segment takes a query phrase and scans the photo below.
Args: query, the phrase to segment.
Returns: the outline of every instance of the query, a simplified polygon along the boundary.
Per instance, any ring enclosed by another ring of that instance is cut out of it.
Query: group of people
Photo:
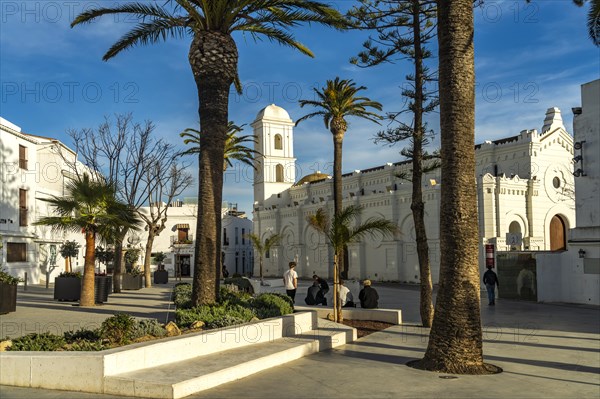
[[[326,295],[329,291],[330,287],[326,280],[315,274],[313,277],[313,284],[308,288],[305,303],[308,305],[320,305],[327,306],[327,300]],[[364,288],[360,291],[359,296],[360,303],[362,308],[371,309],[377,308],[379,297],[377,291],[373,288],[370,280],[364,280],[363,284]],[[283,280],[287,294],[294,302],[298,284],[298,275],[295,270],[296,262],[289,262],[289,269],[283,274]],[[344,281],[340,279],[339,297],[343,307],[356,307],[353,295],[349,288],[344,285]]]

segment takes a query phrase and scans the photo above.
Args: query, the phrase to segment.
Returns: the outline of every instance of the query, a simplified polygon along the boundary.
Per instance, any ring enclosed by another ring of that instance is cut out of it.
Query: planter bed
[[[5,314],[16,311],[17,285],[0,282],[0,314]]]
[[[123,274],[122,281],[122,289],[125,290],[139,290],[143,288],[143,275],[133,275],[126,273],[127,274]]]

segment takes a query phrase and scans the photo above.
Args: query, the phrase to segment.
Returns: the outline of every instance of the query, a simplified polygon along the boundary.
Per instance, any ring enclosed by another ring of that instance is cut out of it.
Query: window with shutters
[[[27,170],[28,169],[27,158],[27,147],[20,145],[19,146],[19,168]]]
[[[27,243],[13,243],[9,242],[7,245],[7,263],[16,262],[27,262]]]
[[[28,224],[28,216],[27,195],[28,191],[23,189],[19,189],[19,226],[27,226]]]

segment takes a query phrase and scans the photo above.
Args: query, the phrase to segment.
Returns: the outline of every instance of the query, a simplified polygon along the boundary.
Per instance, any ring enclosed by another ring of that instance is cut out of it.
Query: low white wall
[[[184,335],[97,352],[0,352],[0,385],[20,386],[103,393],[103,377],[184,360],[229,349],[261,342],[267,342],[281,338],[307,333],[316,328],[318,322],[316,312],[299,312],[293,314],[238,326]]]
[[[343,308],[342,310],[343,318],[351,320],[365,320],[385,322],[398,325],[402,323],[401,310],[391,309],[373,309],[351,308]],[[327,315],[333,313],[333,308],[329,307],[315,306],[297,306],[294,308],[298,311],[316,311],[319,318],[327,318]]]

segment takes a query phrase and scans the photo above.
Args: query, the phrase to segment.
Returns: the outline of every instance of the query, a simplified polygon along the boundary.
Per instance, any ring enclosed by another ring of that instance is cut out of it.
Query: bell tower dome
[[[254,187],[254,199],[255,203],[261,204],[267,199],[290,188],[294,184],[296,176],[295,161],[293,150],[293,131],[294,123],[286,110],[272,103],[258,112],[255,121],[251,124],[256,140],[254,148],[260,155],[255,156]]]

